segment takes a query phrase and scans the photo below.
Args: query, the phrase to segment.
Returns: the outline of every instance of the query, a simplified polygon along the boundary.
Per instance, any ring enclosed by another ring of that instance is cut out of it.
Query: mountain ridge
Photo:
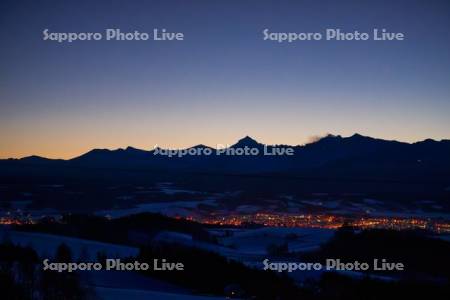
[[[115,149],[93,149],[79,156],[66,160],[56,160],[33,156],[17,159],[0,160],[0,166],[4,166],[16,174],[22,174],[27,166],[37,173],[52,171],[44,169],[48,166],[68,171],[72,167],[93,169],[142,170],[171,173],[176,172],[236,174],[299,174],[303,176],[367,177],[389,178],[393,177],[406,178],[433,178],[450,180],[450,140],[437,141],[429,139],[413,143],[386,140],[355,134],[348,137],[328,135],[314,142],[298,146],[280,145],[265,145],[248,136],[242,138],[219,154],[216,149],[201,144],[181,150],[181,152],[159,148],[144,150],[131,147]],[[247,147],[258,149],[257,155],[248,155],[232,154]],[[288,148],[292,149],[292,155],[269,155],[277,150],[282,152]]]
[[[412,142],[406,142],[394,140],[390,140],[378,138],[362,135],[358,133],[353,134],[353,135],[346,137],[339,135],[328,134],[315,141],[303,144],[292,145],[286,144],[267,144],[261,143],[248,135],[240,139],[235,143],[227,148],[248,147],[258,147],[262,146],[271,147],[287,147],[298,148],[310,146],[316,144],[323,143],[327,141],[372,141],[389,142],[408,145],[445,143],[450,143],[450,139],[446,139],[436,140],[429,138],[420,141]],[[37,159],[59,161],[68,161],[76,159],[86,155],[103,153],[118,152],[129,153],[133,152],[142,153],[151,153],[156,149],[170,150],[167,148],[157,147],[149,150],[137,148],[128,145],[126,148],[118,148],[114,149],[102,148],[94,148],[84,153],[69,159],[53,158],[49,158],[37,155],[32,155],[19,158],[8,158],[0,159],[0,161],[11,160],[30,160]],[[179,149],[205,148],[214,149],[216,148],[202,144],[198,144],[190,147]]]

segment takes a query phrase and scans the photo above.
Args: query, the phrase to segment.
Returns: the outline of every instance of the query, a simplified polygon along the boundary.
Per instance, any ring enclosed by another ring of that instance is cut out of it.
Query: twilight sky
[[[313,136],[331,133],[347,136],[356,132],[375,137],[413,142],[427,138],[442,139],[450,137],[450,0],[351,1],[262,1],[167,0],[161,1],[42,1],[2,0],[0,4],[0,158],[25,156],[33,154],[54,158],[70,158],[94,148],[114,148],[130,146],[151,150],[156,144],[163,147],[179,148],[201,143],[213,146],[232,143],[248,134],[264,143],[303,144]],[[327,28],[340,28],[344,31],[372,32],[375,27],[405,33],[406,41],[306,41],[287,43],[263,41],[262,30],[266,28],[273,32],[322,32]],[[156,28],[185,33],[185,41],[78,41],[71,43],[44,42],[42,31],[47,28],[52,32],[103,32],[107,28],[119,28],[123,31],[151,32]]]

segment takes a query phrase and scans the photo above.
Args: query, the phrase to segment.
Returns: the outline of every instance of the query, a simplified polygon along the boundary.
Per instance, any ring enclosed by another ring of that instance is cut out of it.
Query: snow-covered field
[[[245,263],[249,261],[253,261],[256,259],[260,260],[260,256],[254,253],[244,253],[240,251],[215,244],[194,240],[190,235],[182,234],[175,232],[165,231],[160,233],[154,237],[154,241],[165,242],[170,243],[174,243],[190,247],[193,247],[207,251],[216,253],[228,258],[239,261]]]
[[[59,245],[63,243],[67,245],[71,249],[73,258],[76,260],[80,259],[92,261],[96,259],[98,253],[105,253],[108,258],[121,258],[125,257],[136,256],[139,250],[137,248],[100,242],[76,238],[40,233],[13,231],[2,228],[0,231],[0,239],[4,240],[6,239],[17,245],[26,246],[30,246],[42,257],[53,257]]]
[[[223,237],[220,240],[223,245],[229,246],[241,252],[257,254],[261,255],[267,253],[266,249],[271,244],[280,245],[287,242],[289,251],[293,252],[314,250],[322,244],[329,240],[334,235],[334,230],[315,228],[296,228],[274,227],[263,227],[265,228],[253,229],[244,229],[234,231],[232,235]]]
[[[181,201],[163,202],[147,203],[138,205],[132,208],[123,209],[105,210],[97,212],[96,214],[102,216],[108,216],[114,218],[118,218],[123,217],[129,215],[147,212],[158,213],[169,216],[187,216],[193,214],[193,213],[199,204],[212,205],[216,205],[216,200],[212,199],[207,200],[199,201]]]
[[[144,276],[138,273],[125,271],[84,271],[80,273],[82,279],[85,284],[92,287],[99,299],[112,300],[118,299],[137,300],[146,299],[169,300],[175,299],[198,300],[217,300],[226,298],[199,296],[193,295],[187,290],[177,286],[158,280]],[[36,233],[13,231],[4,227],[0,229],[0,239],[10,241],[14,244],[24,246],[31,246],[38,254],[42,258],[51,258],[55,253],[58,246],[62,243],[66,244],[72,251],[73,260],[96,261],[97,253],[102,252],[109,258],[122,258],[138,255],[138,248],[130,247],[62,236],[40,233]]]
[[[314,250],[333,236],[334,230],[322,229],[266,227],[257,229],[237,229],[231,230],[232,236],[225,236],[225,231],[231,232],[228,230],[211,230],[211,233],[219,236],[219,244],[213,244],[205,242],[193,240],[191,236],[189,235],[166,231],[158,234],[154,240],[180,244],[191,247],[194,247],[208,251],[214,252],[230,259],[236,260],[251,266],[262,264],[263,259],[268,256],[267,251],[268,245],[273,244],[279,245],[287,242],[290,251],[307,251]]]

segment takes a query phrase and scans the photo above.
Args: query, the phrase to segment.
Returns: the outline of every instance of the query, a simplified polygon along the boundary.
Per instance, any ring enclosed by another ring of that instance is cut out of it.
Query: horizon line
[[[302,144],[294,144],[278,143],[274,144],[259,142],[259,140],[248,135],[238,139],[237,141],[231,144],[216,144],[216,147],[215,147],[201,143],[185,147],[173,148],[169,147],[161,148],[157,144],[151,149],[136,147],[129,145],[125,147],[109,148],[92,148],[75,156],[65,157],[67,158],[45,156],[34,154],[22,156],[10,157],[2,157],[0,154],[0,160],[19,160],[33,157],[52,160],[70,160],[84,155],[92,151],[96,150],[115,151],[122,150],[124,151],[129,148],[142,151],[152,151],[157,148],[167,150],[177,150],[188,149],[200,146],[208,147],[214,149],[220,149],[218,145],[229,147],[235,145],[242,140],[246,139],[250,139],[262,145],[269,146],[283,146],[300,147],[315,143],[327,137],[343,138],[343,139],[357,136],[379,140],[402,143],[411,145],[422,142],[429,141],[441,142],[450,140],[450,138],[435,139],[431,138],[427,138],[414,141],[403,141],[396,139],[389,139],[379,138],[367,135],[360,134],[355,132],[351,135],[346,136],[338,134],[333,134],[329,133],[321,135],[311,136],[309,140]]]

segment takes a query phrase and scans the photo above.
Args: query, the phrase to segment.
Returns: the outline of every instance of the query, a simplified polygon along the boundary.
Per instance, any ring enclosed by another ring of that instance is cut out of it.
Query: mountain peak
[[[256,147],[261,145],[262,144],[258,142],[254,139],[249,136],[245,136],[245,137],[239,140],[238,141],[233,147],[246,147],[244,146],[251,147]]]
[[[237,142],[244,142],[255,143],[259,143],[256,140],[247,135],[247,136],[244,137]]]
[[[358,133],[354,133],[353,135],[348,138],[357,139],[366,139],[371,138],[366,136],[365,136]]]

